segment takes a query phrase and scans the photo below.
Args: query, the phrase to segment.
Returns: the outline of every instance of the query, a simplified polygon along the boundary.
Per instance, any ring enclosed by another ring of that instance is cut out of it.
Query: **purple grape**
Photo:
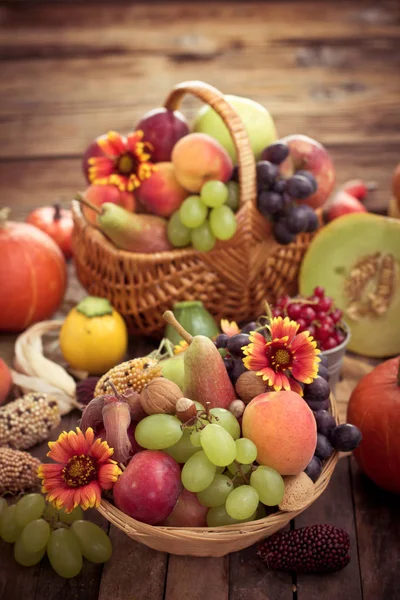
[[[321,402],[328,399],[330,394],[330,387],[327,381],[321,377],[317,376],[310,384],[306,384],[304,388],[304,396],[307,401],[317,401]]]
[[[330,405],[329,400],[322,400],[324,401],[317,400],[313,400],[305,399],[306,402],[312,411],[325,410],[329,409]]]
[[[362,434],[360,430],[355,426],[351,424],[343,424],[336,427],[331,431],[330,436],[330,440],[334,448],[339,451],[347,452],[352,451],[357,448],[362,440]]]
[[[226,348],[228,340],[229,340],[229,336],[223,333],[222,333],[218,335],[215,341],[216,346],[218,349],[222,348]]]
[[[262,215],[267,217],[274,214],[278,212],[282,209],[283,203],[282,195],[276,192],[272,191],[262,191],[258,197],[258,208]]]
[[[296,174],[287,180],[286,186],[286,190],[288,194],[294,198],[299,200],[304,199],[308,197],[312,194],[313,190],[312,184],[308,178],[301,175]]]
[[[310,233],[315,231],[318,229],[319,225],[317,214],[315,212],[312,208],[304,204],[304,208],[306,208],[308,212],[308,223],[306,231]]]
[[[234,335],[228,339],[227,348],[230,354],[236,357],[240,357],[244,356],[242,348],[250,343],[250,339],[248,334],[241,333]]]
[[[309,179],[310,183],[311,183],[313,188],[313,192],[311,193],[315,193],[317,191],[318,185],[316,180],[313,174],[309,171],[304,170],[300,170],[296,172],[296,175],[300,175]]]
[[[256,164],[257,184],[258,187],[265,187],[267,188],[271,186],[279,176],[279,168],[275,165],[268,161],[261,161]]]
[[[277,192],[279,193],[283,193],[285,191],[286,185],[286,180],[284,179],[279,179],[272,185],[272,189]]]
[[[322,354],[318,355],[320,356],[320,365],[322,365],[328,368],[329,362],[329,360],[327,356],[322,353]]]
[[[241,333],[245,333],[248,334],[252,331],[256,330],[257,328],[257,323],[253,321],[252,321],[243,326],[241,330]]]
[[[223,361],[225,365],[225,367],[229,375],[231,374],[235,361],[232,357],[227,357],[223,359]]]
[[[305,206],[300,205],[298,206],[293,206],[290,211],[288,215],[286,220],[289,231],[295,234],[299,233],[306,230],[308,225],[308,212]]]
[[[320,363],[319,365],[318,372],[318,376],[319,376],[328,381],[329,379],[329,372],[327,368],[327,367]]]
[[[279,244],[286,245],[292,243],[295,239],[296,235],[290,232],[284,219],[280,219],[280,220],[274,223],[273,229],[273,233],[276,240]]]
[[[242,359],[238,359],[234,361],[234,362],[232,370],[230,374],[230,377],[233,384],[235,384],[240,375],[247,371],[247,370],[243,363]]]
[[[311,480],[315,483],[316,481],[319,477],[322,471],[322,463],[320,459],[316,456],[313,456],[313,457],[310,462],[307,466],[305,470],[305,473],[309,476]]]
[[[324,460],[330,457],[334,451],[334,449],[327,437],[321,434],[322,433],[317,433],[317,442],[315,451],[315,455],[322,460]]]
[[[239,170],[237,165],[235,166],[234,166],[231,177],[231,181],[239,182]]]
[[[315,412],[315,418],[317,425],[317,431],[323,435],[329,438],[329,434],[336,426],[336,422],[334,417],[326,410],[319,410]]]
[[[280,165],[287,157],[289,154],[289,147],[285,144],[281,142],[277,142],[272,144],[263,150],[261,157],[262,160],[270,161],[272,163],[276,165]]]

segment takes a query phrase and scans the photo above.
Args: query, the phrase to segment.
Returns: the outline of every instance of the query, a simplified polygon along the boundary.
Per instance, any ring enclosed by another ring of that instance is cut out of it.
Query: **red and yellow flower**
[[[88,178],[91,183],[99,185],[113,185],[122,191],[133,191],[141,185],[142,181],[149,178],[155,169],[155,165],[150,162],[152,146],[149,142],[143,141],[143,131],[136,131],[125,137],[114,131],[110,131],[107,135],[98,138],[97,144],[103,154],[99,156],[93,156],[88,159]]]
[[[231,337],[236,334],[240,333],[241,329],[240,329],[235,321],[228,322],[230,321],[226,319],[221,319],[220,324],[222,332]]]
[[[307,331],[297,334],[300,325],[288,318],[277,317],[271,319],[270,324],[271,341],[267,341],[259,332],[250,332],[250,344],[243,348],[245,356],[243,360],[247,369],[254,371],[260,376],[272,387],[277,391],[284,390],[291,390],[301,395],[303,394],[302,388],[299,383],[311,383],[317,375],[319,361],[317,343]]]
[[[46,494],[46,499],[58,509],[63,508],[66,512],[70,512],[79,505],[85,510],[92,507],[96,507],[100,504],[102,490],[110,490],[121,474],[121,470],[115,461],[111,460],[113,449],[105,442],[100,439],[94,439],[94,433],[92,428],[88,428],[84,434],[78,427],[75,431],[63,432],[55,442],[48,442],[50,450],[47,455],[57,464],[43,464],[39,467],[38,474],[42,481],[42,492]]]

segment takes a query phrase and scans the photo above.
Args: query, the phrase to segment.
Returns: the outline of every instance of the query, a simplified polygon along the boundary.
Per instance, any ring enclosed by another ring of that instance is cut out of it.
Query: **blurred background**
[[[400,5],[398,1],[276,1],[267,2],[43,2],[3,2],[0,7],[1,69],[0,98],[0,179],[2,203],[14,207],[14,217],[21,218],[33,207],[59,201],[67,202],[84,184],[81,168],[81,155],[91,140],[108,130],[129,131],[146,111],[161,105],[173,85],[186,79],[199,79],[215,85],[223,92],[247,96],[266,106],[273,114],[280,136],[302,132],[326,145],[336,165],[338,184],[357,177],[377,182],[378,189],[366,200],[370,209],[384,213],[390,196],[390,180],[400,154],[400,42]],[[187,98],[183,110],[189,118],[198,105],[193,99]]]

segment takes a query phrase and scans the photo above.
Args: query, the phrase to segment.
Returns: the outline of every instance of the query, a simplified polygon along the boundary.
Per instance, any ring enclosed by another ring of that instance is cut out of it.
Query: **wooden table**
[[[400,9],[398,1],[254,2],[129,3],[99,2],[7,2],[0,5],[0,57],[2,69],[0,92],[0,173],[3,203],[11,206],[15,218],[22,219],[31,208],[61,199],[67,203],[75,191],[84,187],[79,158],[90,140],[109,129],[128,131],[145,111],[160,104],[173,84],[186,79],[203,79],[229,93],[245,94],[270,108],[281,135],[300,132],[322,141],[328,148],[336,164],[339,184],[355,176],[375,181],[379,188],[368,200],[370,208],[383,213],[388,202],[391,173],[399,160],[400,126],[399,96],[400,36]],[[398,497],[384,493],[362,476],[352,459],[341,459],[327,491],[313,506],[295,520],[294,527],[327,522],[347,529],[352,540],[352,563],[340,573],[326,576],[291,576],[267,571],[255,556],[255,547],[219,559],[167,556],[132,541],[112,526],[110,530],[114,548],[113,559],[103,568],[86,563],[80,576],[67,582],[54,574],[45,559],[40,566],[25,570],[14,563],[9,545],[0,545],[0,600],[162,600],[289,600],[293,598],[300,600],[394,600],[400,598],[400,521]],[[84,294],[72,276],[62,312]],[[0,355],[12,363],[14,336],[0,336]],[[137,355],[152,348],[150,341],[134,340]],[[62,429],[74,427],[78,416],[74,413],[64,419]],[[184,109],[191,116],[197,105],[189,98]],[[108,524],[95,513],[92,517],[108,530]],[[34,454],[43,457],[46,447],[34,448]]]

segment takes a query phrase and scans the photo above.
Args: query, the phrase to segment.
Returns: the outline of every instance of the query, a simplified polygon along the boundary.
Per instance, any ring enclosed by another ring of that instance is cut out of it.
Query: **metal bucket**
[[[332,349],[321,352],[321,356],[326,356],[328,360],[328,364],[329,382],[332,393],[336,392],[335,391],[335,387],[339,380],[341,370],[344,356],[346,351],[346,348],[349,342],[351,335],[350,329],[346,323],[343,324],[343,329],[346,334],[345,340],[338,346]]]

